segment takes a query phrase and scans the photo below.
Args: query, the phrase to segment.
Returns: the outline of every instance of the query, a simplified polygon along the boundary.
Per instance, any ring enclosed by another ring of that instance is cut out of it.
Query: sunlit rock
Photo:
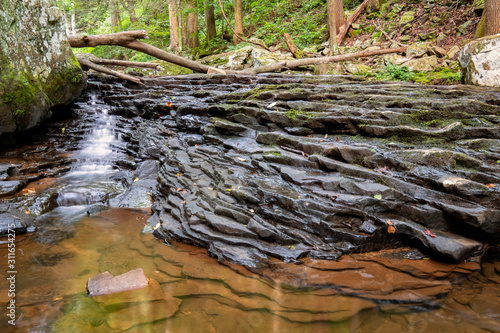
[[[500,87],[500,63],[498,60],[500,57],[500,34],[498,34],[477,39],[465,45],[459,56],[459,60],[461,71],[461,79],[463,83],[484,86]]]

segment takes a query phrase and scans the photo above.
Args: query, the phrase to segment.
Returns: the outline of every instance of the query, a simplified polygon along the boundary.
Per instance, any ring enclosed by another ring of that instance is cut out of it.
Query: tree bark
[[[500,33],[500,0],[485,0],[484,16],[485,18],[485,36],[493,35]]]
[[[169,15],[170,37],[170,49],[175,52],[179,51],[180,47],[179,42],[179,22],[178,7],[177,0],[169,0],[168,5]]]
[[[335,14],[336,31],[338,32],[345,21],[345,15],[343,3],[343,0],[334,0]]]
[[[121,23],[119,9],[117,0],[109,0],[109,4],[110,22],[112,31],[115,32],[118,30],[121,30]]]
[[[216,36],[215,13],[213,4],[209,3],[211,1],[207,0],[204,0],[204,10],[205,22],[207,33],[207,40],[210,40],[216,37]]]
[[[337,34],[336,17],[335,0],[327,0],[327,8],[328,24],[329,40],[330,56],[332,56],[337,53],[338,53]]]
[[[183,13],[184,13],[184,9],[186,8],[186,1],[188,0],[179,0],[179,18],[180,30],[181,44],[181,48],[187,46],[188,42],[188,37],[186,23],[186,18]]]
[[[190,48],[195,48],[199,46],[198,27],[198,21],[197,0],[187,0],[187,7],[188,11],[187,18],[187,28],[188,42],[187,46]]]
[[[243,9],[242,0],[234,0],[234,7],[235,25],[235,36],[234,34],[233,37],[233,42],[235,45],[239,43],[239,39],[236,35],[241,36],[243,35]]]

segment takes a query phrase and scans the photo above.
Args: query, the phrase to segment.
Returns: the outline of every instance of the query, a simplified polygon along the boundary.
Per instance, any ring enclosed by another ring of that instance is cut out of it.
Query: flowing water
[[[131,160],[124,152],[125,144],[116,125],[115,116],[109,115],[107,105],[94,96],[89,101],[80,103],[80,107],[91,116],[80,132],[82,138],[71,156],[70,170],[59,177],[45,178],[32,185],[38,193],[49,189],[57,191],[57,207],[39,218],[36,232],[16,236],[15,325],[8,324],[6,306],[2,307],[0,328],[4,332],[317,332],[500,332],[500,263],[496,255],[460,265],[444,264],[427,260],[412,260],[410,249],[399,259],[388,255],[387,260],[375,259],[368,254],[346,256],[337,262],[308,259],[303,260],[301,265],[284,263],[276,259],[270,259],[270,268],[257,269],[252,272],[241,266],[228,263],[222,264],[208,255],[205,249],[177,243],[166,245],[149,233],[142,232],[151,213],[147,207],[140,209],[111,208],[96,214],[88,214],[89,207],[121,192],[125,189],[116,176],[118,172],[114,160]],[[89,278],[107,270],[115,276],[142,267],[147,277],[158,282],[162,292],[169,295],[169,302],[159,303],[157,298],[106,307],[87,296],[86,283]],[[3,305],[10,301],[7,269],[1,271],[0,299]],[[9,247],[5,237],[0,245],[0,259],[7,263]]]

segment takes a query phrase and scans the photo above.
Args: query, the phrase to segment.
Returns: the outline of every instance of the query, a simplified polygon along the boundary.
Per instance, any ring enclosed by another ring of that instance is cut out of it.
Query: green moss
[[[82,81],[83,77],[84,76],[80,73],[78,74],[71,79],[71,82],[74,83],[78,83]]]
[[[13,115],[16,120],[20,120],[26,116],[27,112],[25,110],[17,109],[17,110],[13,112]]]
[[[281,152],[277,151],[267,151],[262,154],[264,155],[272,155],[277,157],[281,157],[282,156]]]

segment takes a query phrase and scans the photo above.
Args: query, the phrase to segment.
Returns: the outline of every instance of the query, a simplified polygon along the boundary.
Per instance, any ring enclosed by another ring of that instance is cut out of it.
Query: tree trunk
[[[204,0],[204,8],[205,22],[207,33],[207,40],[210,40],[216,37],[215,15],[214,8],[213,4],[209,3],[210,1],[208,0]]]
[[[187,46],[188,42],[188,36],[186,26],[186,18],[183,13],[186,6],[186,0],[180,0],[179,3],[179,16],[180,32],[182,47]]]
[[[500,0],[485,0],[484,16],[485,18],[485,36],[493,35],[500,33]]]
[[[336,15],[336,1],[334,0],[327,0],[327,8],[328,24],[329,40],[330,56],[332,56],[337,53],[338,53],[337,34]]]
[[[338,32],[345,21],[345,14],[343,4],[343,0],[336,0],[334,1],[335,15],[336,31]]]
[[[109,0],[109,8],[110,18],[111,30],[114,32],[121,30],[121,22],[118,4],[117,0]]]
[[[235,26],[235,33],[241,36],[243,36],[243,9],[242,0],[234,0],[234,6]],[[240,43],[240,39],[235,36],[233,36],[233,41],[235,45]]]
[[[188,37],[187,46],[190,48],[195,48],[199,46],[198,27],[198,21],[197,0],[187,0],[187,7],[188,11],[187,18],[187,33]]]
[[[134,23],[138,21],[135,11],[135,8],[134,1],[132,0],[125,0],[123,3],[124,6],[127,10],[129,14],[130,20],[133,24]]]
[[[177,0],[169,0],[168,7],[169,13],[170,35],[170,49],[175,52],[179,51],[180,47],[179,42],[179,20]]]

